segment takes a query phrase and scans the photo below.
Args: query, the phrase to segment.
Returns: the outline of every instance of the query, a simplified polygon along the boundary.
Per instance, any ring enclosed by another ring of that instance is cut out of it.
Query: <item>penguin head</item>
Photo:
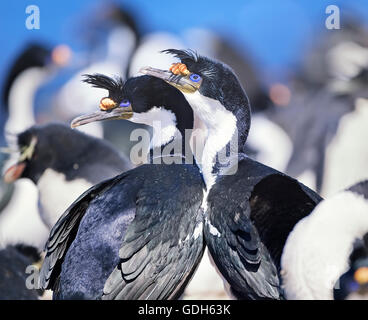
[[[60,123],[50,123],[45,125],[33,126],[21,133],[17,137],[17,158],[16,163],[6,170],[3,178],[8,184],[20,178],[29,178],[36,184],[46,169],[51,168],[56,171],[64,174],[77,169],[84,164],[83,161],[88,161],[88,157],[93,156],[95,161],[98,161],[98,155],[93,151],[99,140],[89,136],[79,131],[76,131],[65,125]]]
[[[14,82],[20,74],[29,69],[34,68],[43,68],[52,70],[56,67],[61,67],[68,63],[71,55],[71,52],[68,46],[64,45],[55,46],[54,48],[44,44],[34,42],[29,44],[25,47],[14,61],[9,70],[8,75],[4,83],[2,97],[3,105],[7,107],[9,94],[12,86]]]

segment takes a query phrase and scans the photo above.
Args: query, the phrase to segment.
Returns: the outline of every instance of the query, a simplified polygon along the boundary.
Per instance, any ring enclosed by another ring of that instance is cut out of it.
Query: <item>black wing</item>
[[[111,274],[105,285],[103,299],[175,299],[181,295],[192,276],[203,254],[204,249],[203,238],[203,215],[200,207],[203,199],[203,182],[198,172],[188,174],[192,169],[188,170],[188,166],[180,165],[172,165],[163,170],[154,189],[151,184],[141,189],[136,199],[136,217],[129,227],[119,254],[121,259],[119,265]],[[175,175],[171,174],[172,169],[176,170]],[[175,176],[175,181],[171,178]]]
[[[321,199],[318,195],[294,179],[275,170],[250,159],[246,158],[239,162],[238,172],[234,175],[222,176],[210,191],[208,198],[208,210],[206,219],[205,238],[212,256],[218,268],[230,285],[232,293],[239,299],[279,299],[283,296],[281,288],[279,275],[281,254],[287,237],[297,222],[311,212]]]
[[[46,254],[40,273],[39,284],[40,288],[55,290],[60,273],[63,260],[67,251],[76,236],[80,222],[84,215],[89,204],[96,196],[112,186],[119,181],[125,175],[123,174],[119,176],[102,182],[92,187],[83,193],[63,214],[52,229],[48,240],[45,246]]]

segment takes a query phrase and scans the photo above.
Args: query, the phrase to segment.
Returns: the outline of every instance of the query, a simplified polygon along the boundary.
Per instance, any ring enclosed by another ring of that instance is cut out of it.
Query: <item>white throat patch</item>
[[[134,113],[132,117],[128,120],[130,121],[151,126],[153,129],[153,135],[150,147],[159,147],[166,144],[176,137],[182,136],[176,126],[176,117],[174,113],[164,108],[160,107],[154,107],[147,112],[141,113]]]
[[[207,130],[205,144],[203,148],[202,154],[198,154],[194,149],[194,154],[201,167],[202,171],[208,190],[214,184],[216,176],[212,173],[213,165],[215,164],[216,156],[234,137],[235,134],[237,134],[236,117],[222,105],[219,101],[203,96],[197,91],[194,93],[184,93],[185,97],[193,109],[196,117],[195,126],[199,127],[205,125]],[[201,120],[203,124],[200,123]]]

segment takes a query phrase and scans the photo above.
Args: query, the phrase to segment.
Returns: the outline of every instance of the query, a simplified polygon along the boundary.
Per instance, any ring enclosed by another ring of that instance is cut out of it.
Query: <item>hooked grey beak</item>
[[[158,78],[159,78],[165,81],[176,88],[185,93],[192,93],[199,89],[200,83],[193,83],[190,79],[188,74],[187,76],[181,75],[176,75],[171,72],[172,71],[167,70],[163,70],[150,67],[142,67],[139,72],[148,75]]]
[[[97,121],[110,120],[128,119],[132,117],[133,116],[133,112],[131,106],[127,107],[117,107],[113,109],[106,111],[102,111],[102,110],[89,114],[80,116],[72,120],[71,124],[71,128],[75,128],[82,125]]]

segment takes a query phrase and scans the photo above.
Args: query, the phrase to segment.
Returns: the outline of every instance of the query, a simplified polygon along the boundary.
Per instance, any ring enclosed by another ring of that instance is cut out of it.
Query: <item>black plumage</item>
[[[349,269],[343,274],[340,277],[334,288],[334,300],[346,300],[350,295],[355,294],[355,299],[360,295],[363,299],[368,293],[368,282],[363,283],[359,283],[356,278],[356,272],[361,268],[363,269],[368,268],[368,231],[363,238],[355,241],[353,250],[349,258]]]
[[[17,142],[20,155],[18,162],[9,169],[5,175],[9,181],[19,178],[27,178],[33,181],[39,190],[39,210],[40,216],[45,225],[51,229],[61,215],[79,195],[90,187],[106,179],[111,178],[133,167],[132,163],[125,157],[119,154],[109,143],[85,134],[60,123],[50,123],[45,125],[33,126],[17,136]],[[23,156],[28,152],[28,157]]]
[[[51,169],[64,175],[67,181],[71,181],[75,179],[81,178],[93,184],[100,182],[105,179],[113,177],[122,172],[132,168],[132,165],[128,159],[120,154],[107,142],[72,129],[64,124],[60,123],[49,123],[44,125],[36,125],[19,134],[17,138],[17,142],[19,150],[23,150],[30,146],[32,139],[36,139],[35,148],[31,158],[25,160],[26,166],[21,177],[31,179],[36,185],[46,169]]]
[[[85,77],[82,81],[92,85],[92,87],[105,89],[108,90],[109,94],[109,98],[110,98],[115,101],[121,101],[124,96],[124,84],[121,78],[119,77],[115,79],[113,79],[107,76],[100,74],[96,74],[92,75],[82,75]]]
[[[42,288],[53,288],[55,299],[173,299],[180,296],[191,277],[203,253],[202,215],[201,206],[204,184],[198,168],[192,164],[177,164],[145,164],[92,187],[77,199],[62,216],[53,229],[46,247],[46,256],[41,271],[40,283]],[[194,125],[191,109],[180,92],[172,88],[161,80],[145,76],[128,80],[124,86],[125,98],[130,100],[133,112],[143,113],[158,105],[178,115],[185,110],[190,115],[184,118],[176,117],[177,127],[190,128]]]
[[[238,140],[238,148],[234,157],[237,162],[227,169],[221,169],[222,165],[217,157],[210,158],[212,171],[204,173],[209,191],[206,203],[207,209],[205,216],[206,222],[204,230],[206,242],[215,264],[229,284],[232,294],[239,299],[283,299],[280,272],[280,256],[288,235],[298,221],[310,213],[321,199],[317,194],[292,178],[247,157],[244,152],[244,147],[250,126],[250,103],[234,72],[224,64],[199,55],[191,51],[170,49],[164,51],[175,56],[186,65],[190,73],[200,75],[201,81],[196,97],[192,99],[193,89],[189,90],[191,77],[180,75],[171,80],[167,71],[144,67],[143,72],[160,77],[183,91],[195,114],[210,128],[223,128],[223,132],[210,131],[208,138],[213,144],[211,152],[216,148],[217,139],[210,139],[213,133],[222,136],[235,128],[221,126],[224,117],[235,117],[236,132]],[[220,146],[216,153],[230,149],[228,145]],[[212,116],[216,111],[221,112],[221,117]],[[215,176],[214,185],[210,176]],[[229,139],[233,139],[234,133]]]
[[[32,275],[26,273],[26,268],[34,263],[38,261],[39,257],[36,259],[22,253],[17,247],[8,245],[0,250],[0,300],[38,300],[41,292],[26,286],[27,278]]]
[[[208,208],[206,216],[209,222],[204,230],[209,250],[217,266],[230,285],[232,294],[239,299],[278,299],[283,298],[280,277],[280,262],[282,251],[288,236],[297,222],[310,213],[321,199],[318,195],[294,179],[247,157],[238,162],[238,172],[234,175],[226,175],[219,177],[215,184],[211,189],[208,196]],[[210,231],[214,226],[222,236]]]

